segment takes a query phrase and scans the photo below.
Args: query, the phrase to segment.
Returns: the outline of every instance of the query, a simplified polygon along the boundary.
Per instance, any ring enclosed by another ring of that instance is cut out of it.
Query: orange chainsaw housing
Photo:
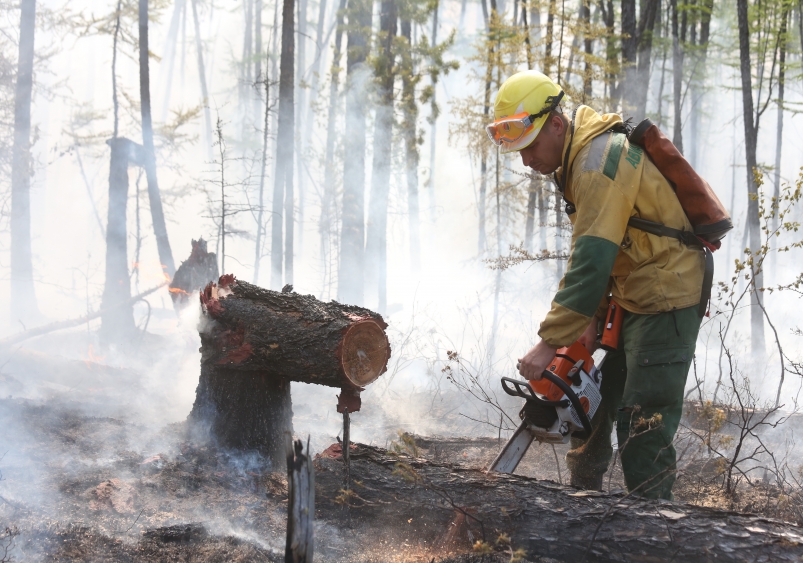
[[[588,374],[594,365],[593,359],[587,349],[579,342],[575,342],[571,346],[557,349],[555,358],[552,363],[547,369],[559,376],[567,385],[571,386],[572,382],[568,374],[571,369],[579,360],[584,360],[582,370]],[[557,401],[563,398],[564,392],[558,387],[547,379],[543,378],[537,381],[530,381],[530,385],[534,391],[550,401]],[[587,413],[589,408],[588,400],[583,397],[581,403]]]

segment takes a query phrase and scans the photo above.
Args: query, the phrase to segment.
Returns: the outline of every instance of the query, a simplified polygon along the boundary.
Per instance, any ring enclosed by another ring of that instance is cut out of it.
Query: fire
[[[183,289],[179,288],[170,287],[169,290],[170,293],[189,295],[189,293]]]
[[[91,343],[88,348],[87,355],[83,359],[83,360],[87,367],[91,368],[93,364],[101,363],[105,358],[105,356],[100,356],[96,355],[93,351],[93,346]]]

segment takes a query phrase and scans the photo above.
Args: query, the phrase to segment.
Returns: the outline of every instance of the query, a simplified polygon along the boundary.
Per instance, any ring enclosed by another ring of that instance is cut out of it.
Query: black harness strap
[[[573,141],[575,126],[575,120],[576,114],[580,106],[579,106],[573,110],[571,118],[570,141],[566,151],[565,150],[563,165],[561,171],[562,175],[561,182],[558,178],[557,172],[553,173],[554,180],[565,203],[565,211],[568,216],[576,212],[576,208],[573,203],[567,200],[565,196],[565,190],[569,158]]]
[[[704,252],[705,260],[705,265],[701,296],[698,312],[701,317],[706,315],[708,305],[711,295],[713,282],[714,268],[714,261],[712,252],[693,232],[669,227],[663,224],[635,217],[631,217],[628,221],[628,226],[638,229],[657,236],[661,236],[673,238],[688,246],[694,246],[701,247]]]

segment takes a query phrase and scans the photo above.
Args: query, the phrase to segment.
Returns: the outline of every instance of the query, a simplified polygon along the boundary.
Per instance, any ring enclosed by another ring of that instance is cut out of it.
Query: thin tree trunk
[[[352,0],[350,12],[350,28],[348,33],[346,107],[344,141],[346,158],[344,164],[340,261],[338,279],[338,299],[344,303],[360,305],[363,301],[364,279],[364,210],[366,131],[367,107],[362,80],[367,72],[365,63],[369,50],[372,9],[372,0]]]
[[[635,84],[630,85],[634,88],[633,101],[633,114],[638,122],[644,118],[646,113],[646,104],[649,88],[653,37],[657,18],[660,10],[659,0],[647,0],[642,9],[642,13],[639,19],[637,53],[638,59]]]
[[[695,76],[692,76],[690,125],[691,131],[691,148],[689,152],[689,160],[693,167],[697,167],[700,156],[699,132],[701,122],[704,91],[705,74],[707,69],[707,52],[709,44],[711,15],[713,10],[713,0],[702,0],[699,8],[700,20],[700,28],[699,43],[695,52],[699,62],[695,66]]]
[[[679,33],[678,10],[678,0],[671,0],[672,10],[672,34],[673,56],[673,81],[674,115],[674,127],[673,142],[680,152],[683,153],[682,130],[682,86],[683,52]]]
[[[756,168],[757,128],[754,119],[754,113],[750,56],[748,9],[746,0],[737,0],[737,13],[739,32],[740,68],[742,87],[743,115],[745,134],[745,148],[748,195],[748,224],[750,248],[752,252],[758,252],[761,245],[757,187],[754,174]],[[754,270],[752,274],[754,287],[751,293],[751,346],[754,353],[763,354],[765,348],[764,331],[764,324],[761,307],[759,290],[763,285],[763,272]]]
[[[584,48],[583,93],[583,103],[587,103],[591,100],[593,88],[592,77],[592,64],[591,59],[593,55],[593,40],[591,32],[590,0],[583,0],[582,6],[580,14],[580,19],[583,24]]]
[[[117,50],[121,16],[122,0],[118,0],[116,12],[116,20],[113,37],[112,70],[112,90],[113,112],[113,138],[118,137],[119,127],[119,106],[117,88],[116,66],[117,58]]]
[[[435,222],[436,214],[436,206],[435,181],[436,171],[435,167],[436,163],[436,149],[437,145],[436,140],[438,111],[436,98],[437,88],[437,75],[434,71],[431,75],[432,96],[430,102],[430,148],[429,187],[430,221]],[[440,0],[434,0],[434,5],[432,27],[432,36],[431,43],[433,47],[437,44],[438,17],[439,16]],[[433,59],[432,63],[434,66],[435,62]]]
[[[165,53],[163,57],[167,64],[160,65],[160,80],[164,86],[162,105],[160,116],[160,120],[164,123],[167,119],[172,89],[172,83],[174,72],[177,42],[179,25],[186,0],[176,0],[171,18],[170,24],[165,44]]]
[[[636,89],[637,59],[637,53],[638,37],[636,23],[636,0],[622,0],[621,5],[622,56],[622,64],[624,73],[623,80],[624,85],[622,100],[623,110],[630,114],[632,111],[633,99]]]
[[[213,138],[211,122],[211,115],[209,105],[209,100],[203,55],[203,49],[201,41],[199,20],[197,10],[197,4],[198,0],[190,0],[192,5],[193,16],[195,32],[195,39],[197,55],[198,68],[204,113],[204,132],[206,136],[205,140],[207,160],[210,164],[213,160],[212,149]]]
[[[318,93],[321,70],[323,67],[323,33],[326,16],[327,0],[320,0],[319,7],[318,21],[316,27],[314,69],[312,76],[312,82],[310,90],[310,101],[306,105],[304,111],[303,123],[313,123],[314,119],[313,112],[313,102],[318,100]],[[304,127],[299,132],[302,146],[308,146],[312,127]],[[329,36],[327,36],[327,43]]]
[[[272,215],[271,264],[271,288],[279,290],[282,285],[282,261],[283,239],[282,235],[283,217],[289,210],[289,215],[285,219],[287,227],[285,232],[290,234],[290,241],[284,245],[286,253],[288,246],[291,251],[289,257],[285,257],[285,283],[292,283],[292,222],[293,200],[294,106],[294,54],[295,46],[294,13],[295,9],[294,0],[283,0],[282,9],[282,44],[280,66],[278,121]]]
[[[140,89],[143,145],[145,152],[145,166],[152,220],[157,246],[159,258],[163,268],[171,280],[175,272],[175,266],[169,242],[162,205],[160,190],[158,185],[151,113],[149,73],[148,24],[148,0],[139,0],[139,53],[140,75]]]
[[[270,106],[270,83],[269,78],[266,74],[262,80],[265,88],[265,100],[263,124],[262,148],[257,219],[254,266],[254,277],[253,284],[258,285],[259,274],[263,243],[263,235],[265,231],[265,227],[263,215],[264,207],[264,190],[267,159]]]
[[[609,93],[608,106],[613,109],[617,107],[619,99],[619,87],[617,84],[617,74],[618,58],[614,25],[614,12],[612,0],[600,0],[599,5],[606,28],[606,52],[607,82]]]
[[[546,38],[544,58],[544,74],[550,77],[551,73],[552,65],[554,62],[552,55],[554,36],[554,19],[556,11],[556,0],[549,0],[546,30]]]
[[[668,56],[668,50],[665,45],[663,47],[661,72],[657,97],[657,119],[656,123],[660,128],[663,127],[663,97],[666,75],[666,64]],[[664,24],[663,33],[664,37],[669,36],[669,20],[671,19],[668,14]],[[668,5],[667,10],[671,9]]]
[[[30,133],[31,133],[31,106],[33,79],[34,45],[36,4],[36,0],[22,0],[21,6],[18,66],[14,108],[14,137],[12,151],[12,178],[10,228],[10,258],[11,286],[10,312],[13,322],[20,321],[35,320],[39,313],[33,278],[31,230],[30,193],[32,169]]]
[[[481,254],[485,252],[487,244],[486,223],[487,172],[487,154],[485,150],[482,150],[480,166],[480,185],[478,207],[478,253]],[[483,116],[489,117],[492,73],[493,67],[493,46],[490,42],[490,38],[492,17],[488,13],[486,0],[482,0],[483,13],[485,16],[488,47],[486,75],[485,84],[483,106]]]
[[[298,211],[298,230],[299,246],[303,241],[303,231],[305,208],[306,184],[304,154],[305,149],[304,136],[301,132],[305,129],[301,124],[302,110],[307,107],[306,96],[306,88],[302,86],[306,78],[307,67],[306,62],[307,20],[307,0],[298,0],[298,22],[297,26],[298,32],[297,66],[296,87],[299,112],[295,112],[295,130],[296,134],[294,138],[297,145],[295,153],[297,177],[296,181],[298,189],[299,204]]]
[[[418,167],[419,157],[416,132],[418,113],[415,96],[415,82],[412,51],[413,47],[411,35],[411,21],[402,16],[400,23],[401,36],[407,40],[401,55],[400,70],[402,81],[402,94],[401,105],[403,116],[400,126],[405,149],[405,173],[407,186],[408,208],[408,222],[410,262],[413,274],[418,274],[420,269],[419,203],[418,188]]]
[[[534,173],[530,173],[530,178],[528,192],[528,197],[527,212],[525,228],[525,239],[524,243],[527,251],[532,252],[535,213],[539,187],[540,182]],[[528,68],[533,69],[533,55],[528,22],[526,0],[521,0],[522,4],[523,29],[525,36],[525,46]],[[531,0],[534,4],[535,0]]]
[[[785,83],[785,73],[787,42],[787,33],[788,21],[790,10],[790,4],[786,2],[783,5],[779,35],[780,51],[778,82],[777,117],[776,128],[776,144],[775,159],[774,182],[774,201],[780,202],[780,174],[782,150],[783,119],[784,107]],[[779,219],[776,211],[773,217],[772,224],[773,231],[777,230]]]
[[[366,261],[366,277],[370,293],[377,291],[378,312],[383,313],[387,310],[387,220],[392,154],[393,122],[393,111],[394,56],[392,48],[397,29],[397,9],[395,0],[382,0],[380,15],[380,38],[382,50],[375,62],[375,73],[378,79],[378,104],[376,109],[374,135],[371,191],[370,196],[365,255]]]
[[[326,141],[325,152],[325,170],[323,204],[319,221],[319,230],[321,237],[321,253],[325,276],[327,272],[330,282],[332,277],[331,242],[332,234],[336,232],[335,223],[335,186],[334,149],[338,112],[338,91],[343,31],[346,6],[346,0],[341,0],[336,13],[336,30],[330,82]]]
[[[239,97],[239,109],[241,120],[241,139],[246,140],[250,135],[251,128],[250,111],[252,107],[252,96],[253,88],[252,69],[251,65],[253,56],[253,39],[252,35],[253,25],[254,0],[243,0],[244,18],[244,26],[242,59],[240,64]]]
[[[253,86],[253,113],[255,117],[260,116],[261,112],[261,96],[259,95],[258,88],[263,85],[264,78],[262,67],[263,54],[262,49],[262,22],[263,0],[256,0],[254,10],[254,78],[255,82]]]

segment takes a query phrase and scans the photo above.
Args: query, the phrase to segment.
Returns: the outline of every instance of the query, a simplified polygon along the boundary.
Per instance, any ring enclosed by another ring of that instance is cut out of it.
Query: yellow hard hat
[[[502,154],[522,150],[532,143],[548,118],[549,112],[555,109],[564,95],[563,90],[547,76],[535,70],[526,70],[518,73],[508,78],[499,89],[494,102],[494,122],[486,127],[489,138],[500,147]]]

